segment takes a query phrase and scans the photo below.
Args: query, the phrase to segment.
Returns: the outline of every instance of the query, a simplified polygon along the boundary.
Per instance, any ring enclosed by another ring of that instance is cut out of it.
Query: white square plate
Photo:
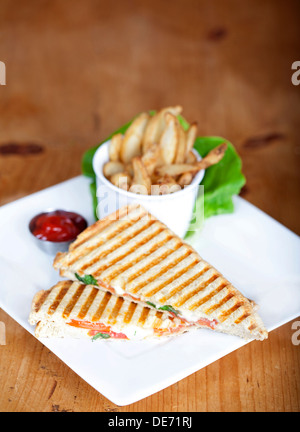
[[[218,269],[245,295],[259,303],[261,317],[269,331],[300,315],[300,272],[299,268],[300,248],[299,237],[241,198],[235,197],[235,214],[213,217],[206,221],[204,229],[191,242],[200,255]],[[45,345],[89,384],[117,405],[128,405],[157,392],[202,368],[245,344],[242,339],[202,329],[194,331],[166,341],[98,341],[63,339],[44,339],[40,341]],[[52,287],[61,278],[52,267],[53,258],[40,250],[34,243],[28,230],[28,223],[32,216],[50,207],[74,211],[83,215],[89,223],[93,222],[92,205],[89,190],[89,180],[80,176],[4,206],[0,208],[0,307],[33,335],[35,330],[28,322],[32,298],[37,291]]]

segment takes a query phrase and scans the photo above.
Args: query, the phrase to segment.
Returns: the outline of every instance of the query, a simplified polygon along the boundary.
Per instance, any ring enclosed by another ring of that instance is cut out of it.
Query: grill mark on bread
[[[79,314],[78,312],[78,317],[79,319],[83,319],[86,315],[90,308],[98,292],[99,292],[97,288],[93,288],[90,294],[86,300],[84,304],[81,308]]]
[[[160,302],[164,304],[167,301],[172,297],[181,291],[187,286],[203,275],[207,271],[207,267],[204,267],[203,269],[194,275],[187,279],[182,283],[165,296],[161,298],[160,297]],[[194,267],[199,263],[199,261],[195,261],[185,268],[182,271],[175,275],[174,280],[178,278],[190,270]],[[190,297],[189,292],[188,294],[186,294],[187,299],[186,302]],[[197,287],[196,289],[198,293],[199,288]],[[169,283],[173,282],[173,280],[172,279]],[[194,293],[196,291],[194,290],[191,292]]]
[[[126,221],[126,223],[124,220],[124,224],[118,224],[118,229],[117,229],[113,231],[105,238],[100,238],[98,243],[95,244],[90,246],[86,246],[83,250],[81,254],[79,250],[78,251],[79,245],[78,247],[74,249],[74,255],[70,261],[68,261],[68,265],[70,265],[70,266],[75,263],[78,258],[79,255],[82,259],[82,257],[86,256],[94,250],[98,248],[104,244],[106,242],[110,240],[123,231],[132,226],[132,223]],[[84,246],[84,244],[88,242],[88,239],[87,241],[82,243],[81,245]]]
[[[69,316],[73,309],[75,305],[78,301],[81,295],[85,288],[85,286],[83,285],[79,285],[79,286],[69,302],[65,308],[62,315],[63,317],[64,318],[70,317]]]
[[[124,264],[119,267],[108,276],[105,277],[105,282],[109,282],[122,272],[126,271],[129,267],[133,266],[143,259],[147,257],[153,253],[158,249],[163,246],[166,242],[170,240],[170,236],[168,236],[160,242],[155,244],[146,252],[139,256],[135,259]],[[101,273],[108,268],[117,263],[135,251],[135,246],[133,248],[121,255],[111,262],[103,266],[96,270],[97,271],[92,274],[96,277],[101,277]],[[150,236],[145,239],[139,246],[143,246],[145,245],[163,231],[162,229],[161,231]]]
[[[177,265],[186,258],[192,253],[189,249],[184,254],[180,256],[171,263],[170,263],[164,267],[157,273],[156,273],[144,281],[142,281],[132,289],[129,291],[134,294],[136,293],[146,285],[152,282],[156,279],[160,277],[165,273],[166,273]],[[145,272],[155,265],[159,263],[159,261],[163,260],[178,250],[178,249],[183,245],[179,244],[172,250],[166,252],[169,252],[165,254],[165,256],[157,258],[157,263],[156,260],[155,260],[148,265],[148,268],[143,269],[144,271]],[[128,282],[131,282],[135,279],[141,275],[137,273],[137,274],[132,275],[134,276],[130,278],[129,277]]]
[[[124,237],[117,243],[110,248],[103,251],[92,259],[82,266],[80,268],[81,272],[88,268],[95,264],[98,261],[104,258],[118,249],[130,240],[150,227],[154,222],[155,221],[148,221],[148,223],[140,228]],[[85,254],[83,254],[81,258],[89,255],[89,253]],[[91,249],[90,254],[94,249],[98,248],[97,247],[92,250]],[[108,239],[104,240],[107,241]]]
[[[163,312],[157,311],[155,314],[155,325],[158,327],[160,327],[162,323],[162,320]],[[170,317],[172,316],[168,317],[171,322],[172,317]]]
[[[243,305],[243,303],[239,301],[238,302],[234,304],[231,308],[225,311],[218,316],[218,320],[221,322],[223,322],[228,319],[229,316],[239,308]]]
[[[138,209],[137,205],[125,208],[118,209],[113,215],[109,215],[107,218],[100,220],[93,225],[87,228],[82,234],[78,236],[77,240],[73,243],[72,243],[70,247],[70,251],[75,251],[78,247],[87,242],[95,235],[95,231],[98,234],[102,232],[107,228],[112,225],[123,220],[127,221],[127,220],[134,211]],[[136,219],[130,219],[129,222],[132,222],[132,226],[138,219],[146,214],[145,210],[140,208],[141,212]]]
[[[215,274],[210,277],[210,278],[203,282],[199,284],[196,288],[189,292],[185,294],[183,294],[175,304],[176,307],[180,307],[197,294],[201,291],[202,291],[206,288],[220,276]],[[206,266],[200,273],[203,275],[208,271]],[[193,307],[188,308],[192,310]],[[196,276],[195,281],[197,278]]]
[[[99,321],[110,299],[112,295],[110,292],[106,292],[105,295],[102,300],[96,312],[92,318],[92,321]]]
[[[46,290],[48,291],[43,291],[39,297],[37,302],[36,302],[34,307],[34,311],[37,312],[39,311],[42,305],[43,305],[51,291],[52,290]]]
[[[171,250],[167,250],[161,255],[154,259],[148,263],[141,269],[136,273],[128,277],[127,282],[127,283],[131,282],[152,268],[160,262],[167,258],[170,255],[180,248],[181,246],[179,243],[175,248]],[[184,255],[183,255],[176,260],[169,264],[160,271],[153,276],[149,278],[144,282],[141,284],[146,284],[152,281],[156,278],[158,277],[166,271],[170,270],[172,268],[191,253],[189,250],[188,253]],[[130,292],[135,293],[136,291],[136,287]]]
[[[145,322],[149,314],[150,310],[150,308],[144,307],[139,318],[138,323],[139,325],[143,325]]]
[[[168,285],[173,282],[193,267],[198,263],[196,262],[192,262],[188,267],[188,268],[181,269],[178,273],[170,275],[171,276],[167,279],[161,282],[158,286],[154,287],[151,291],[145,292],[144,295],[146,297],[150,297],[156,294]],[[187,281],[186,281],[179,286],[181,287],[185,282],[190,283],[190,279],[192,279],[192,277]],[[161,304],[163,301],[161,298],[160,300]],[[175,291],[175,290],[176,289],[172,290]]]
[[[138,305],[137,303],[132,302],[129,307],[125,316],[124,321],[126,324],[130,323],[130,322],[135,311]]]
[[[58,293],[55,299],[50,306],[48,310],[48,314],[51,315],[53,314],[61,302],[67,292],[69,288],[70,287],[62,287]]]
[[[219,308],[223,305],[233,297],[234,297],[234,294],[230,293],[228,293],[224,298],[214,305],[213,305],[205,310],[204,312],[207,314],[210,314]],[[225,289],[226,289],[226,287],[222,288]]]
[[[158,231],[153,232],[149,234],[145,237],[142,237],[139,241],[132,245],[132,247],[121,254],[114,258],[110,261],[106,263],[102,263],[94,272],[93,270],[93,275],[96,277],[100,277],[102,272],[115,264],[123,259],[128,255],[129,255],[133,252],[139,247],[141,247],[147,243],[161,233],[164,229],[160,227],[158,227]],[[89,265],[90,267],[90,262]]]
[[[250,313],[248,312],[244,312],[241,316],[234,321],[236,323],[234,324],[238,324],[240,323],[245,319],[250,316]]]
[[[110,324],[114,325],[116,321],[118,314],[124,302],[124,300],[122,297],[118,297],[118,298],[114,307],[110,315],[108,320]]]
[[[163,312],[157,311],[155,314],[155,322],[157,327],[161,326],[162,320]],[[170,319],[171,319],[171,316],[167,317]]]
[[[226,283],[222,283],[222,284],[209,294],[206,296],[198,300],[198,301],[191,305],[190,310],[194,310],[198,308],[200,306],[204,304],[212,298],[223,289],[226,285]]]

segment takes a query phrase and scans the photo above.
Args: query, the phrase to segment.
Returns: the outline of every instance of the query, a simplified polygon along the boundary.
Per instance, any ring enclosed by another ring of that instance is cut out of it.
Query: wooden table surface
[[[300,234],[299,213],[299,168],[300,148],[299,135],[300,87],[291,83],[291,64],[300,58],[299,2],[290,0],[223,0],[217,1],[177,0],[163,2],[159,0],[78,1],[34,0],[20,1],[2,0],[0,10],[0,60],[6,63],[6,86],[0,86],[0,205],[7,203],[80,174],[80,163],[83,152],[100,141],[139,111],[158,108],[173,104],[182,104],[186,119],[199,122],[200,134],[224,136],[235,145],[242,158],[247,184],[242,193],[245,198],[295,232]],[[137,403],[124,407],[115,406],[81,379],[53,354],[1,310],[0,319],[6,325],[6,345],[0,346],[0,411],[175,411],[300,411],[300,346],[292,345],[292,322],[271,332],[267,341],[251,343],[168,388]]]

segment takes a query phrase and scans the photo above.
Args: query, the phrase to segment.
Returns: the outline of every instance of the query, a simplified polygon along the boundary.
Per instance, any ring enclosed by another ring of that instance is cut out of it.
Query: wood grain
[[[112,2],[89,0],[82,2],[51,0],[29,0],[25,2],[2,0],[0,11],[0,60],[6,63],[6,86],[0,86],[0,205],[4,204],[79,174],[82,154],[140,111],[180,103],[187,119],[198,122],[201,135],[221,135],[233,142],[242,158],[247,184],[243,191],[243,197],[300,235],[299,212],[299,167],[300,149],[299,140],[300,88],[291,83],[291,64],[299,58],[299,2],[274,0],[226,0],[198,0],[163,2],[156,0],[116,0]],[[4,312],[0,310],[0,320],[6,325],[6,346],[0,346],[0,411],[161,411],[300,411],[300,348],[291,343],[292,331],[290,322],[273,332],[265,343],[253,342],[155,395],[126,407],[117,407],[94,390],[15,322]]]

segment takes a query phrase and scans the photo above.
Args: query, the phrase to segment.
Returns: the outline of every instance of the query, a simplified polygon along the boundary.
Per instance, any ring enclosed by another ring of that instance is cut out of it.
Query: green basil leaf
[[[86,285],[94,285],[98,286],[98,283],[96,279],[91,275],[86,275],[82,277],[76,273],[75,274],[75,275],[78,280]]]
[[[179,312],[175,310],[172,306],[169,305],[165,305],[157,309],[161,310],[171,312],[175,314],[176,315],[178,315]]]
[[[111,337],[109,334],[105,333],[100,333],[100,332],[98,333],[94,336],[92,337],[92,341],[96,340],[100,338],[105,339],[107,339]]]
[[[156,308],[155,304],[152,303],[148,301],[146,303],[150,306],[154,307],[155,308]]]

